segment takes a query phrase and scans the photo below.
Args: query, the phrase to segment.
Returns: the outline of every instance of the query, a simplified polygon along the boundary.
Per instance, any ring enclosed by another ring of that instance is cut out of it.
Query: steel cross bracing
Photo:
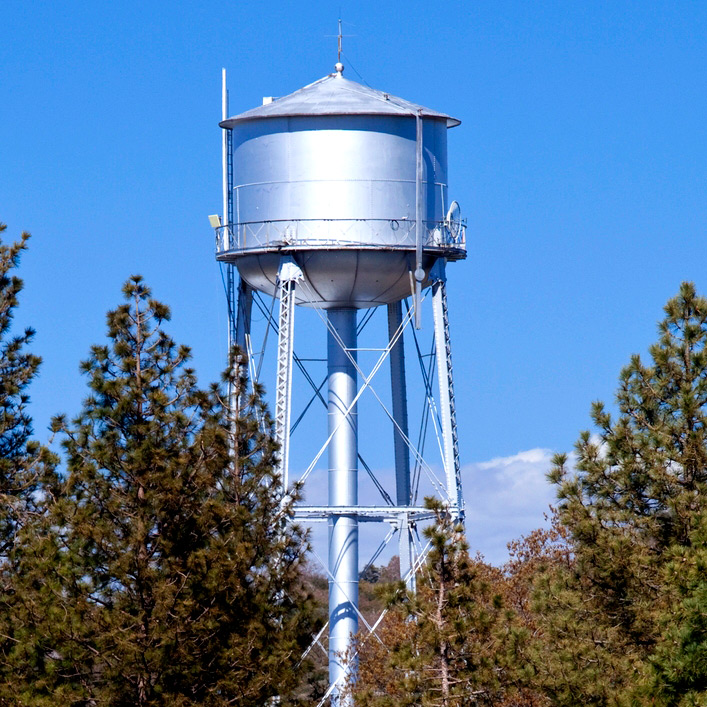
[[[381,352],[371,370],[366,374],[356,360],[356,351],[341,347],[360,381],[357,391],[343,411],[342,423],[354,409],[364,391],[369,390],[393,425],[396,469],[395,503],[375,473],[357,452],[358,459],[380,492],[385,505],[340,505],[336,507],[298,504],[295,509],[295,519],[310,522],[319,522],[338,517],[350,517],[362,522],[388,522],[390,530],[366,566],[371,565],[397,534],[400,544],[401,572],[410,589],[414,590],[414,575],[423,565],[427,551],[420,543],[417,523],[431,521],[431,511],[415,505],[421,476],[425,476],[455,517],[463,519],[458,444],[454,404],[453,379],[444,269],[443,264],[437,266],[429,276],[433,286],[422,292],[422,301],[431,299],[434,322],[434,339],[430,354],[422,354],[412,322],[415,309],[407,305],[404,314],[399,304],[388,307],[388,339],[384,347],[365,350]],[[271,327],[278,337],[276,391],[276,435],[281,448],[281,469],[283,482],[289,483],[290,435],[298,425],[305,412],[291,425],[291,393],[294,362],[314,392],[304,411],[318,399],[326,407],[327,403],[321,392],[327,381],[317,384],[304,363],[311,359],[299,359],[294,350],[294,321],[295,291],[300,299],[308,299],[308,286],[295,262],[288,258],[282,261],[277,289],[280,301],[277,322],[274,315],[275,297],[270,307],[266,306],[260,294],[252,292],[242,281],[238,290],[238,305],[229,308],[229,337],[232,343],[237,342],[248,352],[252,379],[257,380],[261,370],[266,340]],[[424,383],[425,402],[418,442],[413,444],[407,426],[407,401],[404,383],[392,392],[392,412],[385,404],[371,383],[387,359],[391,364],[391,381],[405,381],[402,335],[405,330],[411,331]],[[441,454],[444,481],[438,478],[434,468],[424,457],[425,430],[431,420]],[[266,331],[261,351],[253,352],[250,311],[254,300],[264,316]],[[334,429],[298,481],[306,481],[339,428]],[[332,330],[326,311],[313,306],[333,340],[337,342],[337,332]],[[369,310],[362,318],[357,330],[362,331],[375,310]],[[432,385],[436,366],[439,388],[436,402]],[[415,471],[410,479],[410,454],[415,462]],[[321,633],[312,644],[320,643]],[[332,576],[327,565],[324,572]],[[332,683],[329,694],[337,687]],[[380,623],[381,616],[371,629]]]
[[[403,439],[408,450],[411,451],[416,459],[416,464],[420,466],[430,474],[435,474],[425,461],[421,453],[415,444],[413,444],[403,429],[399,427],[394,417],[387,408],[381,401],[381,403],[386,413],[396,427],[396,437]],[[432,416],[435,426],[437,426],[438,415],[434,399],[432,397],[432,386],[431,377],[434,360],[432,359],[426,370],[423,362],[421,361],[421,367],[425,376],[425,386],[428,398],[427,400],[428,406],[427,413],[429,413],[429,408],[432,408]],[[314,391],[312,399],[307,403],[307,408],[311,404],[312,400],[318,398],[326,406],[326,402],[321,394],[320,390],[324,383],[316,385],[304,366],[301,359],[297,356],[292,346],[292,358],[295,361]],[[289,345],[277,348],[283,353],[277,357],[280,364],[277,368],[284,373],[280,377],[283,382],[289,378],[291,381],[291,373],[287,374],[289,355],[287,352],[290,348]],[[439,320],[442,325],[441,331],[442,335],[436,337],[444,342],[445,358],[450,350],[448,338],[449,331],[448,326],[446,312],[446,306],[442,310],[444,315]],[[272,314],[272,307],[268,313],[262,306],[259,299],[255,299],[261,308],[261,312],[270,318],[270,323],[275,332],[279,334],[280,327],[273,321]],[[397,338],[393,337],[393,344],[381,350],[383,353],[383,358],[377,362],[375,369],[377,371],[386,355],[392,350],[397,342]],[[454,439],[456,436],[455,420],[452,413],[448,415],[449,421],[447,424],[454,434]],[[284,314],[286,322],[292,323],[290,308],[286,307],[282,310]],[[390,497],[379,482],[379,488],[383,490],[383,496],[389,506],[393,507]],[[434,476],[429,478],[440,491],[443,486],[442,482]],[[451,505],[455,505],[456,497],[456,493],[452,494],[445,494],[446,498]],[[314,469],[314,464],[310,464],[300,481],[306,481],[309,472]],[[444,295],[444,282],[440,281],[437,285],[437,291],[440,295]],[[447,372],[444,377],[444,380],[448,381],[451,373],[451,366],[443,367]],[[358,394],[362,393],[365,388],[370,387],[370,380],[366,380]],[[432,358],[432,355],[426,355],[421,352],[418,346],[418,357],[422,359],[426,357]],[[409,310],[403,323],[405,326],[409,323],[411,316],[410,310]],[[250,295],[250,293],[245,287],[241,291],[241,297]],[[291,340],[291,335],[284,338],[283,345]],[[326,442],[317,457],[317,461],[321,454],[326,448]],[[453,486],[455,492],[459,490],[459,485],[455,483]],[[455,439],[452,449],[459,449]],[[405,506],[406,512],[411,510],[409,506]],[[291,293],[291,287],[288,287],[286,292]],[[238,307],[238,311],[240,312],[245,307]],[[449,396],[450,401],[453,401],[453,394]],[[454,462],[455,470],[459,462]],[[456,453],[452,457],[459,459]],[[446,296],[441,302],[446,303]],[[454,475],[455,480],[458,478],[456,472]],[[300,508],[304,513],[306,507]],[[361,513],[364,514],[364,509],[360,508]],[[366,468],[370,471],[370,467],[366,464]],[[440,437],[440,447],[443,444]],[[399,506],[401,513],[403,506]],[[361,377],[367,378],[363,373]]]
[[[294,362],[314,392],[296,420],[290,427],[290,436],[292,435],[315,400],[319,400],[325,408],[329,407],[322,394],[321,390],[327,382],[327,377],[318,386],[303,364],[307,359],[302,359],[295,353],[293,348],[292,357]],[[381,495],[386,504],[391,507],[396,505],[392,499],[366,462],[362,455],[358,452],[358,460]],[[250,363],[251,380],[255,381],[259,379],[262,362],[262,356],[265,342],[258,353],[260,357],[260,361],[256,363],[256,358],[248,335],[248,346],[247,350]],[[279,334],[279,327],[273,316],[273,305],[269,309],[263,305],[262,300],[256,292],[255,304],[268,323],[267,333],[271,327],[275,334]],[[247,311],[249,318],[253,292],[246,285],[244,291],[246,297],[250,297],[246,307],[239,307],[239,313],[243,310]],[[359,333],[365,328],[365,324],[369,321],[374,310],[369,310],[369,314],[362,321],[358,328]],[[308,359],[318,361],[324,361],[327,359]],[[272,298],[272,305],[276,300]]]
[[[351,403],[350,408],[346,413],[350,412],[356,404],[363,393],[368,389],[379,403],[383,411],[391,421],[398,433],[403,436],[410,450],[426,473],[428,479],[438,492],[441,498],[451,506],[455,505],[454,496],[446,493],[444,484],[436,475],[432,468],[402,429],[383,402],[371,384],[372,380],[381,367],[398,338],[402,333],[402,327],[396,334],[396,338],[385,347],[377,350],[382,352],[380,357],[372,368],[370,373],[366,376],[352,357],[352,361],[354,366],[364,382]],[[315,456],[299,480],[300,484],[304,483],[312,472],[329,445],[333,435],[333,431]],[[406,326],[410,321],[412,315],[410,311],[403,325]],[[322,311],[318,307],[312,308],[322,316]],[[325,324],[327,320],[323,317]]]

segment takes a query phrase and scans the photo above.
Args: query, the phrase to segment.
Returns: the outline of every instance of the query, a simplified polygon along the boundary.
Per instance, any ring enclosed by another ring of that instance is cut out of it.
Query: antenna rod
[[[339,17],[338,24],[338,48],[337,63],[341,63],[342,43],[342,21]]]
[[[227,158],[228,142],[227,129],[224,128],[222,132],[222,181],[223,203],[223,210],[222,225],[229,225],[228,218],[228,188],[227,165]],[[228,96],[226,80],[226,69],[222,67],[222,120],[228,119]]]

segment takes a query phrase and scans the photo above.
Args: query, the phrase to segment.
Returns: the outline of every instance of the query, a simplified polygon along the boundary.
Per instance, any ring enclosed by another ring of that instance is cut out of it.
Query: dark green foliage
[[[38,658],[34,650],[35,637],[31,630],[32,622],[27,608],[32,602],[22,567],[31,566],[34,560],[25,553],[25,539],[35,537],[45,518],[47,504],[51,501],[57,481],[54,471],[55,460],[48,450],[31,439],[32,427],[27,408],[29,400],[26,391],[38,370],[41,358],[25,350],[35,333],[27,328],[20,334],[11,334],[13,317],[23,284],[21,279],[12,274],[29,239],[29,234],[22,233],[20,240],[10,245],[0,244],[0,705],[18,704],[18,684],[26,676],[34,673]],[[7,229],[0,223],[0,234]]]
[[[670,607],[659,616],[660,637],[656,648],[650,658],[650,670],[642,693],[652,695],[655,704],[666,706],[694,707],[707,703],[707,524],[703,515],[691,535],[689,546],[675,547],[670,552],[663,576],[664,582],[671,591]]]
[[[53,507],[51,521],[29,550],[42,561],[45,575],[38,592],[35,630],[43,634],[42,677],[27,686],[27,704],[146,705],[263,705],[270,696],[281,695],[284,703],[299,681],[295,667],[312,630],[309,600],[297,589],[306,537],[298,528],[285,524],[290,506],[281,507],[271,422],[256,390],[248,393],[243,365],[225,382],[234,389],[235,411],[231,411],[220,386],[199,390],[193,371],[186,367],[189,349],[176,346],[160,326],[170,317],[168,308],[154,300],[138,276],[124,285],[126,303],[108,314],[108,345],[94,346],[82,369],[89,377],[89,394],[76,420],[54,419],[54,430],[63,434],[69,474],[61,497]]]
[[[6,558],[14,545],[16,532],[22,523],[28,505],[33,503],[32,495],[37,479],[37,463],[40,452],[38,445],[29,441],[32,431],[31,420],[27,412],[28,397],[25,391],[37,373],[41,358],[25,350],[35,334],[29,327],[18,335],[11,335],[11,327],[15,309],[18,305],[18,296],[23,286],[22,280],[12,273],[19,263],[21,252],[27,248],[29,233],[22,233],[20,240],[10,245],[0,243],[0,493],[3,501],[0,507],[0,557]],[[6,226],[0,223],[0,234],[6,230]]]
[[[575,475],[570,474],[566,456],[558,455],[550,479],[559,486],[559,521],[568,530],[574,566],[545,573],[538,581],[537,608],[542,618],[547,653],[546,688],[556,705],[596,704],[601,705],[657,704],[704,704],[707,663],[703,660],[704,628],[698,607],[703,600],[705,537],[701,530],[707,499],[707,300],[697,295],[692,284],[684,283],[678,296],[667,303],[665,319],[659,324],[660,341],[649,349],[652,361],[648,366],[636,355],[622,372],[617,396],[618,416],[614,419],[599,402],[591,408],[598,435],[582,434],[576,448]],[[661,694],[684,694],[688,688],[699,691],[703,702],[662,701]]]

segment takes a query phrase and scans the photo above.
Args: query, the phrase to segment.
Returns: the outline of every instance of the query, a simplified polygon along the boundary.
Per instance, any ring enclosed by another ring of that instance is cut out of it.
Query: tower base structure
[[[329,583],[328,640],[318,635],[306,653],[319,647],[327,653],[330,687],[320,703],[348,707],[354,703],[346,688],[355,680],[357,644],[372,635],[383,616],[369,622],[360,612],[358,600],[359,577],[396,538],[401,577],[410,591],[415,591],[415,576],[428,551],[419,531],[434,518],[424,505],[422,496],[433,495],[442,501],[456,520],[463,521],[464,507],[462,498],[444,258],[435,261],[420,300],[420,320],[432,319],[432,340],[427,350],[415,328],[414,297],[369,310],[340,307],[325,310],[310,303],[327,335],[326,378],[319,386],[307,367],[310,359],[296,355],[296,303],[308,298],[308,283],[293,258],[282,256],[275,296],[271,299],[253,290],[241,279],[231,311],[237,312],[237,320],[230,325],[235,341],[248,354],[252,379],[259,380],[269,332],[277,332],[277,353],[275,359],[275,431],[280,450],[280,472],[285,494],[294,482],[302,488],[304,501],[295,506],[295,521],[328,525],[326,562],[315,552]],[[372,404],[381,409],[390,431],[377,430],[374,447],[391,449],[395,467],[392,473],[371,458],[365,460],[359,448],[359,409],[365,394],[367,411]],[[292,435],[306,412],[318,402],[327,410],[328,425],[308,426],[308,433],[327,431],[326,438],[308,463],[297,451],[297,435]],[[361,523],[374,523],[389,528],[372,556],[359,557]],[[308,491],[326,453],[328,460],[327,504],[307,504],[308,498],[319,494]],[[294,374],[301,374],[314,391],[303,411],[292,423]],[[378,345],[360,349],[359,342],[371,343],[362,333],[377,310],[387,314],[386,327],[379,327]],[[365,470],[369,490],[372,482],[381,499],[359,497],[359,469]],[[420,425],[414,433],[409,429],[410,397],[420,404]],[[252,321],[259,319],[265,326],[264,342],[256,347]],[[420,383],[409,389],[410,369],[419,372]],[[374,359],[368,368],[360,360],[359,351]],[[386,391],[381,390],[377,379],[386,377]]]

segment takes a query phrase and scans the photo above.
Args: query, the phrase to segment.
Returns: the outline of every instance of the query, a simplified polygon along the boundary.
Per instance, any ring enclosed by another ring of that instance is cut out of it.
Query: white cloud
[[[545,516],[549,506],[555,500],[555,491],[546,478],[553,454],[551,450],[538,448],[519,452],[514,455],[466,465],[462,469],[462,486],[466,504],[467,536],[472,552],[479,551],[493,564],[502,564],[508,558],[506,544],[539,527],[548,525]]]

